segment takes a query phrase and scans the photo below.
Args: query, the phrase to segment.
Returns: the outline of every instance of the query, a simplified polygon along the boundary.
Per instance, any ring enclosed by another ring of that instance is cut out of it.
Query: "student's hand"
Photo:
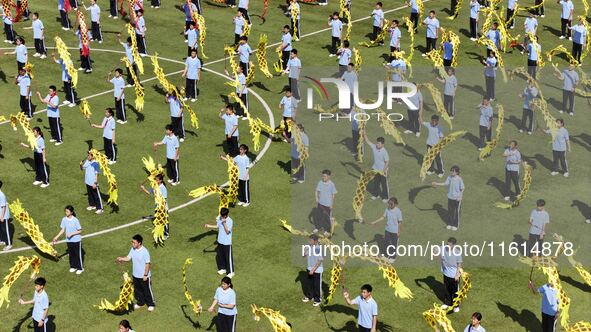
[[[23,305],[25,301],[21,298],[19,298],[18,303],[22,305]]]
[[[120,101],[122,99],[118,97],[117,96],[116,101]]]
[[[47,159],[44,155],[43,160],[43,162],[46,163],[47,161]]]
[[[38,327],[43,327],[44,323],[43,319],[42,321],[41,319],[38,323]]]
[[[370,331],[371,332],[376,332],[376,329],[372,327]]]
[[[212,306],[213,307],[210,307],[206,310],[210,313],[213,313],[214,311],[214,307]]]
[[[143,277],[143,281],[147,281],[148,277],[144,275]]]
[[[436,182],[432,182],[431,184],[434,188],[435,186],[436,188],[437,184]]]
[[[227,135],[227,138],[230,139],[231,137],[231,135]]]
[[[153,146],[153,150],[156,150],[157,148],[157,143],[153,143],[152,148]]]
[[[92,187],[94,189],[96,189],[96,184],[93,184]]]
[[[57,238],[54,238],[52,241],[52,245],[55,245],[57,242]]]
[[[314,274],[314,272],[312,271],[308,271],[308,275],[313,276]]]

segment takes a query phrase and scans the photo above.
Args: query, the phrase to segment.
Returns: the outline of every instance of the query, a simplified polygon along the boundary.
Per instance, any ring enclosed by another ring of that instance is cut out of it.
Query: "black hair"
[[[297,127],[303,132],[305,132],[305,129],[303,124],[297,124]]]
[[[226,107],[226,109],[233,111],[234,111],[234,109],[233,105],[229,104],[227,104]]]
[[[248,41],[248,37],[246,36],[242,36],[241,35],[240,40],[244,40],[246,43]]]
[[[43,137],[43,134],[40,128],[40,127],[37,126],[33,128],[33,132],[34,131],[38,132],[41,137]]]
[[[3,183],[0,179],[0,189],[2,187]]]
[[[319,238],[317,234],[312,234],[309,236],[309,240],[310,239],[314,241],[318,241]]]
[[[142,244],[143,242],[143,237],[139,234],[137,234],[133,236],[132,239],[137,241],[138,243]]]
[[[562,123],[560,124],[564,126],[564,119],[560,118],[559,117],[556,121]]]
[[[460,167],[456,165],[452,166],[450,170],[454,172],[459,175],[460,173]]]
[[[220,210],[220,216],[223,217],[227,217],[229,213],[229,209],[224,207],[223,206]]]
[[[67,205],[65,208],[65,209],[70,211],[73,216],[76,217],[76,212],[75,214],[74,207],[71,205]]]
[[[349,64],[348,62],[348,66],[354,67],[354,63],[350,62]]]
[[[163,181],[164,176],[163,175],[163,174],[159,173],[160,174],[156,174],[155,177],[155,178],[161,180],[159,181]]]
[[[142,9],[140,9],[136,11],[136,15],[137,14],[141,13],[143,16],[144,10]]]
[[[383,144],[385,143],[385,141],[384,137],[381,137],[381,136],[377,138],[376,141]]]
[[[229,285],[230,288],[234,288],[233,287],[232,281],[230,277],[225,276],[225,277],[222,278],[221,282],[226,284]]]
[[[476,318],[479,321],[483,320],[482,319],[482,314],[479,312],[474,312],[472,315],[472,317]]]
[[[382,2],[378,2],[375,4],[381,7],[383,6]]]
[[[50,85],[49,88],[50,89],[54,91],[58,90],[57,89],[55,85]]]
[[[33,15],[37,17],[41,17],[40,16],[38,12],[34,12]]]
[[[123,328],[132,329],[131,325],[130,325],[129,321],[124,319],[125,320],[120,321],[119,325],[125,327]]]
[[[46,279],[42,277],[39,277],[35,279],[34,284],[36,285],[45,286],[46,284]]]
[[[337,16],[338,18],[339,14],[339,13],[335,11],[336,12],[333,12],[331,16]]]
[[[346,48],[348,48],[350,45],[349,41],[347,40],[346,39],[343,43],[343,46]]]
[[[291,94],[292,91],[290,87],[286,87],[284,90],[284,92],[290,92]]]
[[[457,239],[454,237],[450,237],[447,242],[452,243],[454,246],[457,242]]]
[[[167,130],[173,131],[173,126],[171,124],[167,124],[165,127],[166,131]]]
[[[516,147],[517,145],[518,147],[518,142],[515,140],[511,140],[510,143],[514,143]]]
[[[393,23],[396,23],[396,25],[399,25],[399,21],[397,20],[393,20]]]
[[[373,287],[369,284],[365,284],[361,286],[361,290],[366,290],[366,291],[371,293],[373,289]]]
[[[486,96],[484,96],[483,99],[484,100],[490,101],[490,97]]]
[[[439,121],[439,116],[434,114],[434,115],[431,116],[431,120],[434,120]]]
[[[325,169],[322,171],[322,175],[326,175],[330,176],[331,175],[331,171],[327,169]]]
[[[291,51],[291,53],[292,53],[296,55],[298,54],[298,53],[297,49],[293,48]]]
[[[546,203],[544,199],[538,199],[536,202],[536,206],[541,207],[545,206]]]
[[[284,25],[283,29],[286,29],[291,30],[289,25]]]
[[[121,68],[118,68],[114,70],[119,73],[121,76],[123,73],[123,72]]]
[[[132,43],[132,38],[130,37],[128,37],[127,40],[128,43]]]
[[[243,144],[240,144],[239,148],[244,149],[246,154],[247,152],[248,154],[249,149],[247,145]]]
[[[108,114],[109,112],[109,115],[113,116],[114,114],[113,108],[110,107],[105,109]]]
[[[19,37],[16,38],[16,40],[19,40],[24,46],[25,42],[24,38],[19,36]]]
[[[432,13],[435,14],[435,12],[436,11],[432,10],[428,13]]]
[[[398,201],[396,197],[392,197],[388,200],[392,202],[396,205],[398,205]]]

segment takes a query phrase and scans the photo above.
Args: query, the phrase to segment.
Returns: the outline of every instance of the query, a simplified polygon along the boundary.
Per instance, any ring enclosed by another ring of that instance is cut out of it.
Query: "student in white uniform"
[[[63,142],[62,132],[63,128],[61,124],[59,108],[59,98],[57,95],[57,89],[55,85],[50,85],[48,95],[44,98],[42,98],[40,93],[41,92],[37,91],[37,95],[39,99],[42,103],[47,105],[47,115],[50,127],[51,137],[50,142],[55,142],[55,146],[60,146]]]
[[[217,309],[216,329],[219,332],[232,332],[236,331],[236,319],[237,315],[236,298],[236,294],[234,290],[231,278],[226,276],[222,278],[220,287],[217,288],[215,294],[213,304],[208,308],[208,312],[213,313],[217,304],[218,310]]]
[[[471,317],[471,322],[464,330],[464,332],[486,332],[485,328],[481,325],[482,315],[482,314],[478,312],[474,312]]]
[[[35,137],[37,146],[34,149],[34,159],[36,176],[33,185],[40,185],[41,188],[45,188],[49,186],[49,174],[47,169],[46,158],[45,141],[43,137],[43,134],[38,126],[33,128],[33,133]],[[26,148],[31,148],[31,146],[27,144],[21,142],[21,145]]]
[[[88,200],[88,204],[87,211],[91,211],[96,210],[95,214],[99,214],[103,213],[103,206],[102,199],[98,182],[98,176],[100,172],[99,164],[94,158],[93,154],[89,150],[86,161],[80,161],[80,170],[84,172],[84,180],[87,191]]]
[[[102,36],[102,32],[100,24],[100,16],[101,10],[97,3],[97,0],[90,0],[91,5],[88,7],[83,3],[85,10],[90,11],[91,21],[91,30],[93,41],[98,41],[100,45],[103,40]]]
[[[45,45],[45,32],[43,22],[39,18],[39,13],[33,13],[33,18],[32,23],[30,28],[23,28],[26,29],[32,29],[33,31],[34,44],[36,53],[32,56],[39,57],[44,60],[47,56],[47,51]]]
[[[81,236],[82,228],[80,223],[76,216],[73,206],[69,205],[65,207],[65,217],[62,218],[60,226],[60,231],[53,239],[52,244],[56,244],[61,235],[65,235],[68,251],[70,268],[69,272],[79,275],[84,272],[82,253]]]
[[[160,145],[166,145],[166,157],[167,159],[166,168],[168,172],[168,177],[170,178],[170,182],[172,186],[176,186],[180,183],[179,176],[179,167],[178,163],[179,157],[179,141],[177,137],[173,131],[173,126],[169,124],[165,126],[165,135],[161,141],[155,142],[153,144],[154,151]]]
[[[250,204],[250,169],[252,168],[253,164],[248,156],[249,149],[247,145],[241,144],[239,148],[240,154],[232,159],[238,168],[239,172],[238,193],[238,201],[237,205],[248,207]],[[227,160],[227,157],[224,155],[220,155],[220,159]]]
[[[35,278],[35,291],[32,299],[27,301],[23,300],[21,296],[17,302],[22,305],[26,305],[33,304],[32,316],[34,332],[47,332],[46,325],[48,321],[49,301],[48,295],[45,291],[46,280],[42,277]]]
[[[125,85],[125,81],[122,76],[123,72],[120,68],[116,68],[114,76],[112,79],[111,76],[112,72],[109,72],[107,78],[107,82],[112,83],[113,87],[117,122],[121,124],[127,123],[125,104],[125,96],[124,91]]]
[[[9,206],[6,196],[1,189],[3,185],[3,181],[0,181],[0,245],[5,246],[2,251],[9,251],[12,247],[12,240],[14,232],[14,226],[12,225]]]
[[[217,237],[216,262],[218,270],[217,273],[221,275],[226,274],[230,278],[234,277],[235,274],[232,245],[233,229],[233,220],[229,216],[229,208],[220,208],[220,214],[216,219],[216,224],[206,224],[203,226],[207,229],[217,229],[218,233]]]
[[[114,113],[112,108],[107,108],[105,111],[105,116],[102,121],[100,125],[96,124],[91,124],[91,127],[96,128],[103,129],[103,139],[105,155],[106,155],[109,161],[109,165],[116,163],[116,157],[117,153],[116,144],[116,127],[115,120],[113,116]]]
[[[117,257],[116,261],[120,263],[132,261],[132,272],[134,288],[134,297],[137,302],[134,306],[134,309],[139,309],[146,305],[148,306],[148,311],[153,312],[155,308],[155,303],[151,285],[151,260],[150,255],[147,249],[143,244],[143,237],[139,234],[137,234],[132,237],[132,247],[126,256]]]

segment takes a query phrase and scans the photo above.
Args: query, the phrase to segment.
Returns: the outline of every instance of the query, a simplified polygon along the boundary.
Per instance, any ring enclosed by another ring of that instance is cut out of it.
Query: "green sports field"
[[[47,151],[51,185],[43,190],[33,186],[32,152],[19,146],[25,137],[6,123],[0,125],[0,178],[4,183],[2,189],[10,202],[19,198],[48,240],[58,233],[64,205],[74,204],[86,235],[112,230],[84,239],[85,271],[81,276],[68,273],[67,256],[56,262],[36,250],[18,250],[32,244],[16,220],[15,251],[0,254],[0,275],[5,276],[18,256],[36,254],[42,258],[41,275],[48,279],[50,327],[58,331],[114,331],[120,319],[128,319],[136,331],[183,331],[215,329],[210,313],[195,317],[182,292],[181,267],[188,256],[195,262],[188,270],[189,290],[207,309],[219,282],[215,261],[215,234],[202,226],[215,220],[219,200],[213,196],[193,202],[188,192],[203,185],[227,182],[226,163],[218,159],[222,152],[223,122],[216,117],[232,88],[226,85],[223,45],[233,42],[233,10],[204,0],[207,35],[199,101],[191,105],[199,117],[200,129],[194,129],[185,121],[188,136],[180,149],[180,185],[168,188],[171,221],[171,236],[161,248],[152,247],[150,221],[122,227],[152,213],[153,200],[138,190],[146,175],[140,158],[150,156],[160,163],[165,163],[165,150],[152,151],[152,142],[161,139],[169,119],[169,110],[148,58],[144,58],[145,109],[142,113],[134,112],[134,89],[126,89],[129,122],[117,126],[118,162],[111,167],[119,183],[119,206],[99,216],[87,211],[83,174],[77,166],[90,146],[102,149],[102,130],[92,129],[76,108],[61,107],[65,143],[58,147],[48,144]],[[395,145],[391,137],[385,137],[390,157],[390,195],[397,197],[405,219],[400,244],[438,243],[452,236],[469,243],[520,241],[528,236],[528,218],[537,198],[545,198],[551,219],[548,232],[561,234],[577,248],[576,259],[591,268],[590,226],[583,221],[591,216],[589,171],[591,145],[589,100],[577,95],[574,118],[564,115],[573,150],[568,156],[571,177],[550,176],[552,154],[549,136],[538,129],[532,136],[518,133],[522,102],[518,95],[526,84],[519,76],[505,84],[500,74],[497,80],[497,102],[505,106],[505,122],[499,145],[488,160],[477,161],[478,111],[484,80],[479,58],[485,52],[461,32],[468,29],[468,1],[455,21],[447,20],[448,1],[425,1],[425,10],[436,10],[442,26],[454,30],[461,38],[458,73],[459,86],[453,130],[469,131],[443,151],[446,172],[453,163],[461,166],[466,189],[460,231],[445,230],[446,188],[429,189],[433,176],[421,183],[418,175],[427,136],[403,136],[407,146]],[[261,159],[251,171],[252,204],[248,208],[234,207],[229,214],[235,221],[234,248],[236,275],[233,279],[238,300],[238,331],[272,331],[269,321],[253,321],[250,304],[281,310],[294,330],[354,331],[357,311],[347,306],[338,290],[333,304],[316,307],[302,302],[300,277],[305,277],[303,260],[294,259],[303,240],[281,229],[279,219],[287,219],[296,229],[312,230],[307,218],[314,205],[314,191],[322,169],[331,168],[338,191],[334,216],[338,224],[332,241],[381,243],[384,225],[375,226],[356,223],[351,205],[358,176],[372,166],[369,150],[363,163],[357,163],[342,143],[351,135],[349,122],[322,121],[302,103],[297,120],[305,125],[311,141],[306,183],[289,185],[289,145],[276,140],[252,155]],[[464,258],[464,269],[470,273],[473,286],[459,313],[448,315],[456,330],[463,330],[474,310],[483,313],[483,325],[490,331],[541,331],[540,299],[527,289],[530,268],[513,257],[496,257]],[[411,301],[396,298],[376,267],[352,260],[345,265],[344,284],[354,294],[363,283],[371,283],[379,306],[378,331],[429,331],[421,313],[441,301],[443,286],[438,260],[399,258],[394,265],[402,281],[414,293]],[[144,309],[116,315],[95,308],[103,297],[115,302],[122,282],[122,273],[132,267],[115,265],[115,258],[128,253],[132,234],[141,233],[151,254],[156,311],[150,314]],[[105,80],[108,72],[120,65],[123,49],[117,42],[116,33],[127,33],[122,20],[108,19],[108,1],[100,1],[104,43],[91,45],[92,75],[79,72],[78,97],[88,98],[95,123],[101,121],[104,108],[113,106],[112,85]],[[171,82],[180,86],[186,46],[183,42],[184,14],[176,3],[165,1],[160,9],[146,8],[148,54],[159,53],[160,63]],[[337,65],[324,46],[330,43],[330,31],[326,29],[326,18],[339,7],[334,0],[326,7],[302,4],[302,39],[295,44],[303,64],[315,77]],[[532,188],[520,207],[506,211],[493,206],[501,199],[504,179],[502,149],[510,139],[517,139],[525,160],[534,166]],[[250,113],[276,126],[281,118],[278,106],[286,77],[266,78],[257,71],[250,97]],[[371,30],[372,1],[353,1],[351,42],[362,52],[362,72],[378,73],[388,46],[372,48],[357,46]],[[563,256],[558,260],[563,289],[571,299],[570,322],[589,321],[590,288]],[[255,15],[263,12],[263,1],[252,2],[250,10],[253,22],[250,45],[255,49],[259,34],[268,34],[270,45],[280,41],[282,25],[289,24],[283,1],[271,1],[264,22]],[[34,289],[24,274],[10,290],[10,307],[0,308],[0,331],[30,331],[30,308],[17,305],[20,293],[30,298]],[[30,0],[30,10],[39,12],[45,25],[47,46],[53,46],[53,37],[58,34],[71,47],[72,59],[77,60],[77,39],[72,33],[61,30],[55,1]],[[1,55],[0,116],[18,113],[18,88],[14,85],[15,57]],[[539,18],[539,32],[543,53],[561,43],[570,50],[571,42],[559,39],[559,5],[548,1],[545,18]],[[29,54],[36,75],[31,89],[44,95],[49,84],[61,85],[60,65],[33,57]],[[554,77],[549,63],[540,74],[540,85],[554,117],[561,117],[562,83]],[[413,82],[431,82],[441,89],[428,62],[417,53],[424,45],[424,27],[416,35]],[[383,3],[387,19],[400,19],[410,13],[401,1]],[[363,212],[366,221],[380,217],[385,204],[367,200]],[[526,57],[515,51],[502,55],[508,69],[526,65]],[[30,124],[41,127],[49,141],[49,127],[45,113],[39,113]],[[32,47],[32,34],[21,21],[14,28]],[[240,121],[241,143],[252,144],[246,121]],[[368,134],[373,140],[384,133],[375,122],[368,125]],[[424,89],[427,119],[436,109],[428,92]],[[522,33],[524,13],[520,12],[513,34]],[[546,281],[540,270],[532,274],[536,286]],[[276,58],[275,45],[266,51],[270,66]],[[330,263],[325,261],[325,293],[328,289]],[[403,30],[402,48],[408,52],[408,34]],[[583,14],[583,3],[576,1],[575,16]],[[567,64],[565,56],[553,59],[563,69]],[[581,70],[589,74],[589,59],[585,59]],[[397,104],[393,111],[406,114],[405,108]],[[65,254],[65,244],[56,245],[57,252]],[[536,116],[539,127],[545,128],[542,116]],[[104,193],[108,187],[104,178],[100,179]],[[445,134],[450,132],[447,124],[441,123]]]

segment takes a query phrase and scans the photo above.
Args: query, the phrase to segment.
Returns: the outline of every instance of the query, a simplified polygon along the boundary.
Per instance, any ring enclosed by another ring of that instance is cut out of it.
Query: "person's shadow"
[[[27,313],[18,321],[17,320],[17,324],[13,327],[12,332],[20,332],[23,324],[31,319],[33,308],[34,307],[30,307]],[[26,329],[28,330],[28,326]]]
[[[187,240],[190,242],[198,242],[204,238],[209,237],[207,236],[212,236],[217,234],[217,231],[211,230],[209,230],[192,237]]]
[[[479,138],[470,132],[468,132],[461,138],[467,140],[476,147],[479,147],[480,141],[479,143]]]
[[[323,312],[326,324],[330,331],[339,332],[344,332],[357,331],[358,329],[354,320],[349,320],[344,326],[340,327],[335,327],[331,325],[327,318],[326,313],[331,312],[341,313],[350,316],[357,317],[357,309],[347,306],[339,304],[335,304],[333,305],[323,306],[321,310]],[[377,331],[385,332],[389,332],[393,331],[393,327],[378,320],[376,328]]]
[[[353,240],[356,240],[356,238],[354,234],[354,224],[356,221],[356,219],[347,219],[349,220],[345,220],[343,228],[344,232]]]
[[[201,326],[198,320],[193,320],[193,318],[191,316],[191,312],[189,313],[187,313],[187,308],[189,308],[189,306],[185,304],[180,306],[181,311],[183,312],[183,316],[190,322],[195,329],[199,329]]]
[[[415,204],[416,198],[417,198],[419,193],[424,190],[430,188],[432,188],[433,187],[428,185],[425,185],[417,187],[410,189],[408,195],[409,201],[413,204]]]
[[[576,207],[579,211],[582,214],[583,218],[591,218],[591,207],[585,203],[579,200],[573,200],[571,206],[572,207]]]
[[[423,157],[418,151],[409,145],[405,145],[404,148],[403,155],[416,159],[418,164],[421,165],[422,165]]]
[[[439,301],[443,302],[445,294],[445,288],[444,284],[436,279],[432,276],[429,276],[425,278],[419,278],[414,280],[417,287],[424,289],[428,289],[424,286],[427,286],[430,291],[436,296]]]
[[[513,321],[520,324],[526,331],[537,332],[541,330],[541,323],[535,314],[529,310],[524,309],[519,312],[515,309],[507,305],[501,303],[497,301],[496,303],[498,308],[506,317],[510,317]]]
[[[136,121],[139,122],[143,122],[145,119],[145,115],[137,110],[134,105],[128,104],[126,104],[126,107],[132,111],[136,116]]]
[[[545,155],[540,154],[536,154],[535,156],[534,154],[534,159],[538,161],[543,167],[550,171],[552,170],[552,160],[549,159],[544,156]]]
[[[503,197],[504,195],[505,185],[501,180],[496,177],[490,177],[487,182],[486,184],[492,186],[496,188]]]

